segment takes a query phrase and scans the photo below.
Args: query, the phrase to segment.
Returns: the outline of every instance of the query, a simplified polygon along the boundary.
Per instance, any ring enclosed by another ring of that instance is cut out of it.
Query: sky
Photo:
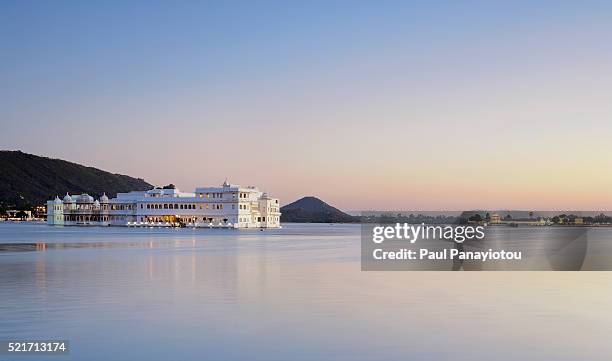
[[[6,1],[0,1],[0,147],[64,159],[118,173],[139,177],[157,185],[173,183],[186,192],[198,186],[221,184],[226,178],[233,183],[258,186],[286,203],[312,194],[344,210],[395,209],[451,210],[468,209],[612,209],[612,196],[612,3],[603,1],[419,1],[231,1],[165,2],[145,1]]]

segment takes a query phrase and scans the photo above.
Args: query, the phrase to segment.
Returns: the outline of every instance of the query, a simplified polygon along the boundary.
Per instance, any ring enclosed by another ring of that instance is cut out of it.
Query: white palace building
[[[146,191],[134,191],[127,193],[118,193],[116,198],[109,199],[104,193],[98,200],[87,194],[73,195],[66,194],[62,201],[59,197],[47,202],[47,221],[48,225],[85,226],[110,226],[159,227],[181,226],[219,228],[280,228],[280,211],[278,199],[272,198],[252,186],[246,187],[230,184],[226,181],[221,187],[212,187],[196,188],[195,193],[185,193],[175,189],[154,189]]]

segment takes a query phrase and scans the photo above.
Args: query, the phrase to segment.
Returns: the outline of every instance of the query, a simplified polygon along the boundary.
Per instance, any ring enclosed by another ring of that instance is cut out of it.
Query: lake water
[[[360,227],[355,225],[286,225],[280,230],[255,231],[168,229],[78,228],[0,222],[0,333],[0,339],[69,339],[71,355],[40,357],[36,359],[91,360],[417,360],[609,360],[612,351],[612,272],[360,272]],[[5,359],[26,360],[27,355]]]

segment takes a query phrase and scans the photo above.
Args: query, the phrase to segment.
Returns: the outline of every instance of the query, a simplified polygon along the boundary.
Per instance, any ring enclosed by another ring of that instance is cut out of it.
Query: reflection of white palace
[[[177,226],[239,228],[278,228],[280,224],[280,216],[279,201],[251,186],[245,187],[230,184],[226,181],[221,187],[196,188],[195,193],[185,193],[175,189],[163,189],[157,188],[147,191],[134,191],[127,193],[118,193],[116,198],[109,199],[104,193],[98,200],[87,194],[72,196],[68,194],[62,200],[58,197],[47,202],[47,224],[52,225],[146,226]]]

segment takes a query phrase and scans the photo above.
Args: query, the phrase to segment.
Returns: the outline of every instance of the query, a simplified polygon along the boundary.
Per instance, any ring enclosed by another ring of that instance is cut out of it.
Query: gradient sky
[[[539,2],[450,1],[446,2],[338,1],[278,2],[250,1],[155,2],[1,1],[0,10],[0,147],[64,159],[142,178],[154,184],[176,183],[184,191],[199,185],[220,184],[225,178],[242,185],[255,184],[287,203],[305,195],[315,195],[343,209],[462,209],[467,208],[612,209],[612,2],[561,1]]]

